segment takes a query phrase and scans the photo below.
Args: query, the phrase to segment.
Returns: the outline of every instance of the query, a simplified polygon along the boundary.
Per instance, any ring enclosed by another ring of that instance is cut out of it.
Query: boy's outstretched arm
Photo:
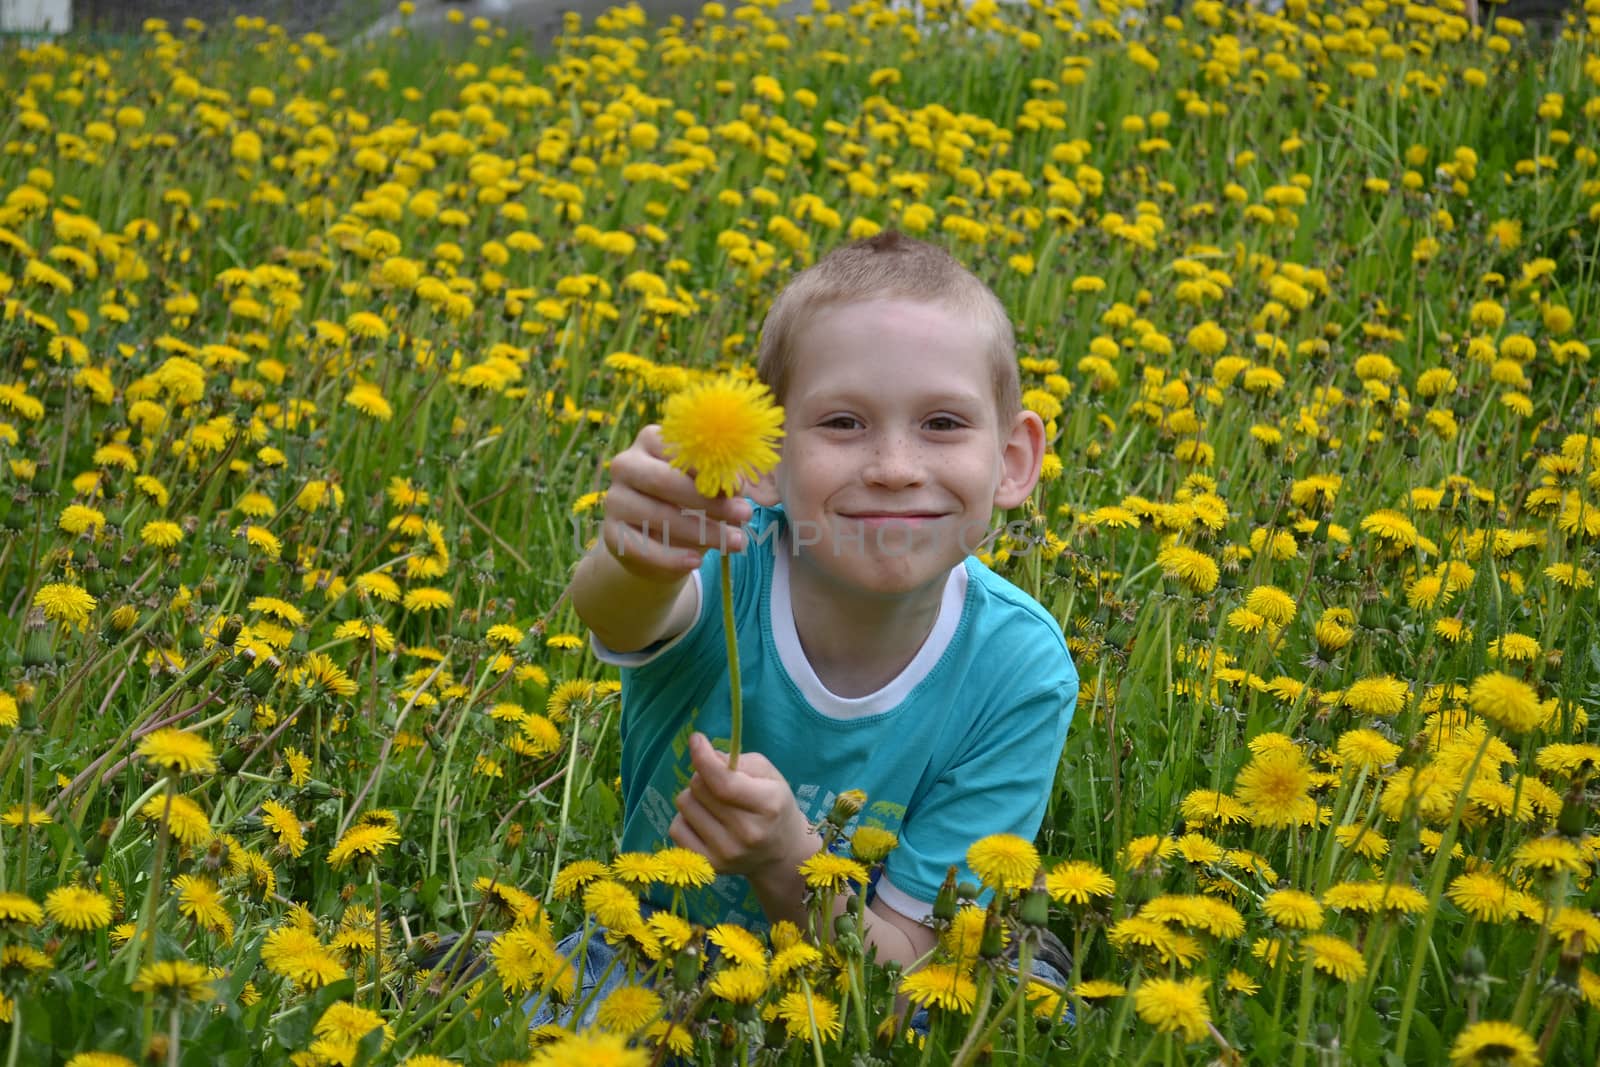
[[[632,444],[611,461],[611,482],[605,495],[603,528],[598,543],[580,562],[568,589],[575,609],[600,642],[614,652],[632,652],[688,629],[694,622],[696,601],[688,579],[708,549],[741,550],[745,537],[738,525],[750,517],[751,507],[743,498],[710,500],[697,493],[691,476],[668,463],[658,425],[645,426]]]
[[[820,849],[823,842],[798,807],[787,780],[762,754],[751,752],[742,754],[737,771],[729,771],[725,754],[718,752],[702,734],[690,738],[690,758],[695,771],[688,787],[677,798],[679,813],[668,830],[675,843],[705,855],[719,873],[742,874],[749,879],[769,921],[789,920],[804,928],[807,922],[805,898],[808,889],[797,868]],[[875,900],[864,914],[863,944],[883,961],[892,960],[907,968],[930,951],[937,937],[931,929]],[[842,896],[835,901],[835,915],[844,910],[846,902]],[[820,935],[832,936],[831,924]]]

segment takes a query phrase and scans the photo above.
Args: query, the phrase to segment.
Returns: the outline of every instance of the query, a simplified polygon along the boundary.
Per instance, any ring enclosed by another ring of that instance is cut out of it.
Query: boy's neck
[[[945,580],[902,597],[865,597],[844,595],[799,559],[791,556],[789,594],[795,627],[803,652],[820,682],[834,695],[848,699],[873,694],[898,676],[913,661],[939,618]]]

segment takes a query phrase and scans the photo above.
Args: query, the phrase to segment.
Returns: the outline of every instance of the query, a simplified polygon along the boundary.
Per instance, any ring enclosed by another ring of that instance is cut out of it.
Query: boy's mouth
[[[912,523],[933,521],[944,517],[943,513],[931,512],[867,512],[843,513],[844,518],[869,524],[900,523]]]

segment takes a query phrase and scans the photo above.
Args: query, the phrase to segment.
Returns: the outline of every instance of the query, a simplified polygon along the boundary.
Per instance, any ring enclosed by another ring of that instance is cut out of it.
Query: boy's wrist
[[[801,833],[795,835],[789,847],[783,850],[782,857],[748,877],[771,918],[792,918],[803,912],[804,881],[799,872],[799,866],[822,848],[822,838],[807,824],[803,824]],[[774,915],[775,907],[784,914]]]

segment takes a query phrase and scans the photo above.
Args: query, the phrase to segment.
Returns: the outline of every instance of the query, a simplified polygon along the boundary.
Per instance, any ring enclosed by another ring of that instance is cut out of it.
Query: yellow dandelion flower
[[[1499,877],[1489,871],[1474,871],[1457,876],[1450,884],[1446,892],[1448,898],[1470,916],[1480,921],[1497,923],[1516,918],[1518,910],[1515,890]]]
[[[969,847],[966,857],[968,865],[985,886],[996,890],[1015,891],[1029,887],[1039,867],[1039,856],[1032,843],[1014,834],[1002,833],[989,835],[975,842]]]
[[[1344,705],[1361,714],[1390,717],[1403,711],[1409,697],[1409,688],[1406,682],[1391,675],[1382,675],[1363,678],[1354,682],[1343,692],[1342,701]]]
[[[552,882],[552,895],[559,900],[569,899],[585,889],[590,883],[605,877],[608,872],[605,865],[595,860],[581,860],[566,864]]]
[[[26,895],[13,892],[0,892],[0,926],[21,927],[39,926],[44,922],[45,911],[39,904]]]
[[[1165,1033],[1182,1033],[1186,1040],[1195,1041],[1205,1037],[1211,1016],[1204,996],[1210,982],[1203,978],[1172,979],[1152,978],[1141,983],[1134,993],[1134,1006],[1140,1018]]]
[[[1335,936],[1326,934],[1311,934],[1303,939],[1301,947],[1305,957],[1310,959],[1314,968],[1345,983],[1366,976],[1367,965],[1360,949],[1349,942]]]
[[[635,1034],[656,1020],[662,1011],[664,1004],[660,995],[647,987],[634,985],[623,985],[611,992],[600,1005],[595,1016],[595,1022],[601,1030],[622,1034]]]
[[[1311,769],[1299,748],[1280,749],[1276,748],[1256,754],[1239,773],[1235,785],[1235,796],[1250,809],[1252,824],[1269,828],[1287,828],[1309,823],[1317,816],[1317,804],[1308,793],[1313,783]]]
[[[97,606],[97,600],[84,589],[71,583],[49,583],[40,587],[35,593],[32,604],[41,609],[47,619],[82,629],[87,627],[90,612]]]
[[[1449,1051],[1452,1067],[1538,1067],[1541,1062],[1537,1042],[1533,1036],[1514,1023],[1505,1021],[1485,1020],[1468,1025],[1459,1035]]]
[[[214,979],[207,967],[187,960],[155,961],[142,967],[130,988],[135,992],[149,992],[179,1000],[197,1002],[213,1000],[217,994],[213,983]]]
[[[801,991],[788,993],[778,1003],[777,1017],[784,1021],[790,1039],[808,1042],[815,1039],[827,1044],[836,1041],[843,1032],[843,1022],[838,1006],[828,998],[815,993]]]
[[[740,926],[724,923],[713,927],[707,932],[708,939],[722,950],[723,955],[743,967],[764,967],[766,963],[766,954],[760,940],[751,932]]]
[[[978,999],[978,986],[964,968],[946,963],[931,963],[901,978],[899,993],[919,1008],[940,1009],[964,1014],[969,1013]]]
[[[217,766],[212,746],[203,738],[176,728],[168,727],[153,732],[145,736],[136,748],[136,753],[154,765],[173,773],[210,774]]]
[[[1099,867],[1091,862],[1074,860],[1060,863],[1046,874],[1046,889],[1051,898],[1061,903],[1082,905],[1089,903],[1092,897],[1110,897],[1115,891],[1115,881]]]
[[[1072,994],[1082,999],[1091,1001],[1118,998],[1126,995],[1126,987],[1120,983],[1102,979],[1091,979],[1081,982],[1072,989]]]
[[[800,864],[798,870],[808,887],[815,890],[826,890],[837,893],[846,892],[852,883],[864,887],[869,879],[867,869],[859,862],[821,849]]]
[[[660,870],[657,880],[662,884],[671,887],[695,888],[709,885],[716,879],[716,873],[709,860],[699,853],[679,847],[667,847],[654,854]]]
[[[1497,671],[1481,675],[1473,681],[1468,693],[1468,703],[1472,711],[1496,722],[1515,732],[1525,732],[1539,726],[1545,718],[1545,711],[1534,689],[1522,680]]]
[[[707,987],[711,995],[733,1004],[752,1004],[765,993],[768,985],[765,967],[740,965],[721,969],[711,979]]]
[[[43,911],[56,923],[70,930],[81,932],[104,928],[112,922],[113,909],[111,900],[95,890],[80,886],[63,886],[52,890],[46,897]]]
[[[350,827],[329,852],[328,863],[335,868],[341,868],[353,860],[362,858],[374,859],[387,847],[399,842],[400,836],[397,830],[385,825],[357,825]]]
[[[661,432],[673,465],[694,475],[697,491],[707,498],[735,493],[743,482],[756,479],[776,465],[779,456],[775,446],[783,434],[783,410],[774,404],[765,385],[726,376],[691,385],[667,398]]]
[[[212,836],[208,818],[204,810],[192,799],[183,795],[172,795],[169,812],[167,798],[162,796],[153,797],[140,810],[140,818],[147,822],[159,824],[165,811],[169,831],[176,840],[185,845],[192,847],[206,843]]]
[[[861,862],[871,864],[884,860],[889,852],[898,847],[898,838],[894,833],[877,826],[859,826],[850,836],[850,849],[852,857]]]

